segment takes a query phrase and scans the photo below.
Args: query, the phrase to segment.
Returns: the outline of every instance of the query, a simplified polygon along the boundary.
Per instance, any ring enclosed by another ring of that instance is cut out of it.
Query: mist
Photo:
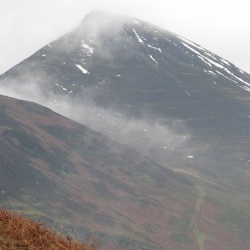
[[[47,1],[49,0],[38,1],[26,0],[21,2],[17,0],[1,1],[0,30],[1,28],[0,52],[1,56],[0,61],[0,72],[2,73],[33,53],[45,44],[50,42],[73,29],[77,26],[85,15],[95,9],[103,9],[112,12],[132,16],[150,22],[184,37],[195,42],[235,64],[242,69],[250,72],[248,43],[250,42],[249,27],[250,23],[248,19],[249,1],[245,0],[241,0],[240,4],[234,1],[209,1],[203,0],[183,1],[185,0],[171,1],[150,0],[144,1],[140,0],[134,1],[119,1],[107,0],[103,1],[97,0],[90,1],[80,0],[61,0]]]
[[[5,79],[0,82],[0,94],[23,100],[34,102],[47,107],[58,113],[82,124],[106,135],[114,140],[127,145],[155,160],[163,161],[177,154],[188,146],[190,134],[189,130],[182,121],[172,117],[161,119],[156,119],[146,112],[139,118],[132,118],[119,113],[115,103],[110,108],[105,108],[97,104],[98,84],[99,86],[98,78],[94,79],[94,83],[83,87],[80,93],[81,99],[78,103],[76,94],[72,97],[62,89],[67,89],[66,83],[60,85],[60,81],[67,79],[59,73],[57,80],[50,75],[39,61],[34,67],[24,63],[21,67],[15,67],[15,76]],[[117,36],[117,30],[122,30],[121,28],[127,20],[127,17],[114,15],[113,18],[103,12],[97,13],[90,18],[86,17],[83,23],[74,31],[77,36],[77,41],[83,42],[84,37],[94,37],[94,53],[98,53],[98,58],[105,58],[106,61],[112,62],[113,58],[113,47],[103,46],[100,34],[104,33],[112,38],[115,44],[119,45],[122,41],[121,37]],[[59,43],[55,44],[57,51],[66,51],[70,58],[70,62],[74,65],[80,64],[84,65],[81,48],[79,44],[71,41],[71,35],[69,34]],[[54,62],[56,67],[60,67],[63,62],[62,57]],[[77,56],[80,56],[79,62],[75,60],[72,55],[73,51],[77,51]],[[72,79],[67,82],[69,89],[73,87]],[[114,26],[113,22],[114,17],[116,21]],[[54,45],[51,43],[52,49]],[[77,67],[73,66],[73,70]]]
[[[13,80],[13,81],[0,85],[0,93],[3,95],[27,101],[34,102],[49,108],[58,113],[97,131],[102,133],[112,139],[129,146],[149,157],[160,161],[169,157],[187,146],[189,139],[189,133],[187,128],[182,121],[173,118],[157,120],[153,120],[147,113],[143,119],[129,118],[117,112],[113,108],[105,109],[95,104],[91,97],[92,88],[91,88],[85,92],[84,103],[78,104],[72,99],[66,96],[45,93],[43,89],[41,89],[38,83],[34,82],[27,84],[19,84]]]

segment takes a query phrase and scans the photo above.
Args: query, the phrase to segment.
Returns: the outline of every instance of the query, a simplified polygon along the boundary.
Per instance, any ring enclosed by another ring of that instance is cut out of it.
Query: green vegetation
[[[200,250],[205,250],[204,245],[205,241],[209,239],[209,236],[208,236],[202,232],[200,230],[196,222],[195,221],[195,216],[200,213],[201,209],[201,205],[205,196],[206,196],[206,192],[204,190],[201,186],[197,186],[198,196],[198,198],[196,204],[196,208],[195,206],[196,211],[193,216],[191,223],[191,226],[193,231],[196,238],[196,240],[199,246]]]
[[[178,230],[178,232],[172,233],[170,238],[174,241],[189,245],[193,243],[191,238],[187,235],[190,231],[190,229],[192,230],[195,236],[195,238],[199,246],[200,250],[204,250],[204,242],[208,239],[210,239],[210,237],[201,232],[195,220],[196,215],[198,215],[201,211],[201,205],[205,196],[206,196],[206,192],[204,190],[201,186],[196,186],[197,194],[197,199],[194,210],[192,209],[186,210],[182,217],[179,219],[172,215],[167,224],[173,229]]]

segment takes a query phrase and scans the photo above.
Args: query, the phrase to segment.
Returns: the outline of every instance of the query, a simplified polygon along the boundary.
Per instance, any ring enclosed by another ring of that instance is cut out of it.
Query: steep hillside
[[[33,103],[13,99],[0,96],[1,124],[0,151],[1,205],[7,208],[24,211],[29,216],[44,221],[57,230],[72,234],[82,240],[91,236],[100,240],[104,249],[116,246],[120,249],[204,249],[205,243],[211,249],[210,245],[223,249],[237,249],[236,245],[246,250],[244,243],[226,229],[219,219],[219,211],[212,201],[206,198],[206,193],[198,186],[194,186],[192,182],[184,176],[166,168],[141,155],[134,150],[109,139],[103,135],[54,113],[48,109]],[[201,231],[200,227],[206,227]]]
[[[12,213],[8,211],[0,209],[0,243],[1,249],[9,249],[13,250],[26,249],[39,250],[43,249],[50,250],[96,250],[98,246],[93,243],[86,244],[81,244],[77,242],[70,236],[64,237],[61,235],[55,233],[54,231],[38,222],[25,218],[23,214]]]
[[[31,215],[38,217],[57,227],[67,228],[81,238],[88,235],[97,233],[101,238],[108,234],[110,242],[117,238],[121,246],[138,245],[138,249],[150,249],[152,244],[156,244],[153,248],[158,249],[157,245],[164,248],[169,244],[173,244],[184,250],[184,244],[170,240],[174,233],[170,228],[168,222],[173,216],[181,219],[184,214],[192,210],[196,199],[195,191],[191,182],[184,177],[164,168],[129,148],[109,139],[102,135],[52,112],[48,109],[35,104],[12,99],[0,96],[1,115],[0,162],[1,203],[9,208],[21,210],[30,205],[27,211]],[[190,240],[190,248],[193,244],[192,239],[192,231],[190,227],[183,236]],[[135,240],[145,242],[137,244]],[[142,244],[145,248],[139,248]]]

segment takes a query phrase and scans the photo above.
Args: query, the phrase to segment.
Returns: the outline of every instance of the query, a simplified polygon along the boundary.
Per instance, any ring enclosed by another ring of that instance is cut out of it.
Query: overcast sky
[[[127,0],[125,1],[109,0],[5,0],[0,0],[0,73],[4,72],[30,55],[49,42],[70,31],[78,25],[83,17],[91,11],[95,9],[102,9],[107,11],[129,15],[150,22],[180,35],[199,44],[209,50],[233,63],[240,68],[250,73],[250,6],[250,0],[137,0]]]

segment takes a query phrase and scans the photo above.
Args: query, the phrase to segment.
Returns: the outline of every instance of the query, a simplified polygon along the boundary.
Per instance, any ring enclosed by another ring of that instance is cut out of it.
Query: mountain
[[[107,237],[111,243],[117,238],[121,248],[131,246],[135,249],[162,249],[169,245],[173,244],[180,249],[184,249],[184,242],[177,243],[173,238],[178,236],[189,242],[190,248],[194,245],[192,241],[193,236],[191,228],[187,228],[185,232],[180,233],[177,226],[175,231],[170,230],[169,220],[174,219],[180,223],[184,220],[185,213],[190,222],[195,213],[194,206],[197,196],[192,182],[182,175],[165,168],[129,148],[109,139],[105,136],[86,127],[61,116],[44,107],[31,103],[0,96],[1,118],[1,128],[0,149],[1,204],[7,208],[21,210],[29,215],[48,223],[60,230],[66,229],[68,233],[74,233],[81,238],[92,233],[100,237]]]
[[[184,229],[185,222],[177,222],[181,217],[184,221],[188,215],[189,227],[195,236],[197,246],[185,245],[189,241],[182,231],[170,238],[179,244],[177,249],[234,249],[246,249],[249,243],[250,217],[248,212],[250,208],[249,155],[250,148],[249,141],[250,75],[244,72],[231,63],[187,39],[135,18],[112,15],[103,12],[95,11],[84,18],[78,28],[43,47],[31,56],[2,75],[0,85],[0,93],[40,103],[74,120],[93,128],[119,142],[128,145],[146,156],[151,165],[162,167],[171,168],[175,173],[180,172],[187,175],[195,185],[196,198],[190,206],[192,212],[172,217],[167,223],[176,226],[164,232],[175,232],[177,225]],[[152,220],[147,230],[151,232],[156,229]],[[56,133],[59,129],[50,128],[47,132]],[[238,244],[230,242],[231,238],[235,239]],[[155,236],[162,235],[158,230]],[[113,165],[113,158],[108,164]],[[166,245],[159,245],[167,250]],[[126,153],[126,160],[130,158]],[[134,216],[135,221],[140,220]],[[115,177],[120,175],[115,172]]]
[[[196,185],[186,177],[156,163],[130,148],[112,140],[103,135],[53,112],[49,109],[33,103],[0,96],[1,124],[0,151],[1,205],[6,208],[18,210],[34,219],[48,223],[54,228],[67,234],[69,233],[82,240],[94,235],[103,245],[104,250],[118,245],[118,249],[196,249],[221,249],[249,249],[239,238],[234,237],[232,233],[223,227],[218,218],[219,211],[202,186]]]
[[[139,20],[95,11],[83,19],[81,25],[72,32],[47,45],[25,60],[1,76],[2,93],[11,94],[17,97],[31,100],[50,107],[56,111],[134,147],[141,152],[162,163],[171,161],[175,165],[192,168],[221,181],[237,181],[237,185],[248,185],[250,180],[241,177],[249,174],[248,169],[249,163],[247,146],[250,133],[249,128],[249,94],[250,76],[229,62],[196,44],[184,38]],[[243,165],[235,172],[240,172],[236,178],[234,168],[239,165]],[[165,130],[159,135],[154,131]],[[189,156],[193,156],[191,164]]]

